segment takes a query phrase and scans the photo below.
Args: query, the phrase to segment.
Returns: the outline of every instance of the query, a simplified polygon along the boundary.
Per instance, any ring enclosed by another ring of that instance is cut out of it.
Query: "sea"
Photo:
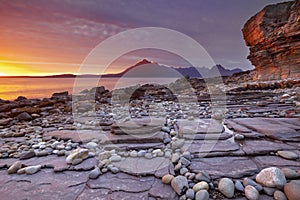
[[[14,100],[19,96],[23,96],[27,98],[46,98],[51,97],[52,93],[67,91],[71,94],[79,92],[85,89],[90,89],[97,86],[103,86],[107,89],[111,90],[119,88],[123,88],[140,84],[144,84],[148,83],[161,85],[170,83],[175,81],[178,78],[123,78],[71,78],[5,78],[1,77],[0,80],[0,99],[7,100]]]

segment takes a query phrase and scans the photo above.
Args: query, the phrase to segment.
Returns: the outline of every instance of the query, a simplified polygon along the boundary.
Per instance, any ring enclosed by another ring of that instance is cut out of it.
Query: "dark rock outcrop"
[[[243,33],[246,45],[250,47],[250,54],[248,58],[256,68],[256,73],[253,79],[265,80],[269,80],[291,78],[300,78],[300,1],[298,0],[286,2],[273,5],[269,5],[247,21],[243,28]]]

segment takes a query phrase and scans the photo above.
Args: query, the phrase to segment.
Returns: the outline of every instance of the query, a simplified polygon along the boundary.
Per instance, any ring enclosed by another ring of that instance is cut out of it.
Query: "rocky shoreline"
[[[192,102],[184,87],[180,89],[180,99],[187,99],[183,103],[168,89],[173,87],[146,85],[114,91],[109,91],[102,87],[84,91],[75,97],[66,92],[53,94],[52,98],[38,99],[27,99],[21,96],[14,101],[0,100],[0,144],[0,189],[3,199],[160,199],[290,199],[299,199],[300,164],[299,160],[300,120],[300,81],[296,79],[268,82],[235,84],[225,79],[225,86],[219,86],[219,90],[226,96],[226,105],[219,104],[217,109],[211,104],[210,95],[202,79],[187,79],[197,97],[197,102]],[[114,103],[114,96],[122,94],[131,94],[126,105]],[[173,84],[180,84],[180,79]],[[91,96],[95,97],[92,102]]]

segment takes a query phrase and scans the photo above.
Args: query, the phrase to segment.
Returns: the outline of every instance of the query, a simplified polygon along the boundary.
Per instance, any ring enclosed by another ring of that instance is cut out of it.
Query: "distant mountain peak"
[[[137,66],[146,64],[155,63],[151,61],[150,61],[145,58],[142,60],[137,62],[134,66]]]

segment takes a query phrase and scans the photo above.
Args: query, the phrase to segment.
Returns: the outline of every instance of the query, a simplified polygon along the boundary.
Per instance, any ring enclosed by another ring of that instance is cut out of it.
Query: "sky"
[[[283,0],[194,0],[187,1],[181,0],[132,0],[128,1],[118,0],[28,0],[24,1],[18,0],[0,0],[0,75],[50,75],[55,74],[78,73],[80,65],[94,48],[109,38],[123,31],[144,27],[160,27],[178,31],[197,41],[208,53],[216,64],[220,64],[229,69],[240,68],[245,70],[254,68],[246,58],[249,53],[242,36],[241,30],[246,21],[268,4],[282,2]],[[129,52],[114,61],[103,73],[113,73],[121,71],[144,58],[163,64],[178,67],[187,67],[191,65],[185,59],[175,54],[157,49],[145,49]],[[114,51],[117,47],[112,45],[108,51]],[[136,40],[131,38],[130,43],[134,44]],[[96,70],[89,73],[97,73]]]

